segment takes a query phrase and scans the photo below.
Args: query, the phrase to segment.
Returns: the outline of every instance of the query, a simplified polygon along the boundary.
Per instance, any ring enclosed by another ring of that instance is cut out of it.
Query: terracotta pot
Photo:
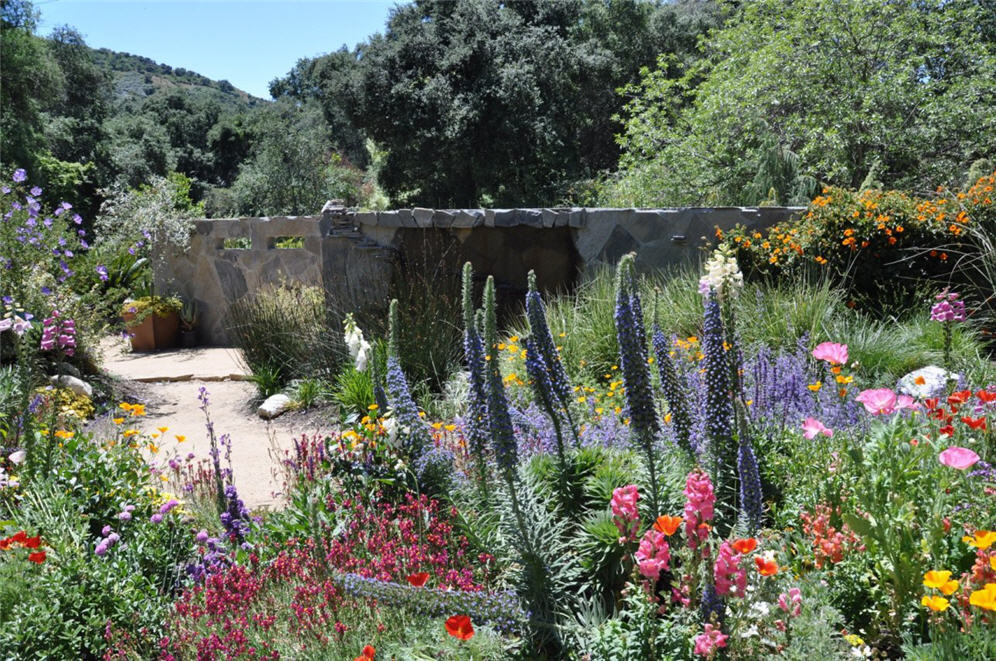
[[[149,314],[141,323],[127,328],[131,336],[131,347],[134,352],[150,352],[170,348],[174,348],[177,344],[179,325],[179,314],[172,312],[164,317],[154,314]],[[135,319],[136,315],[132,313],[126,312],[122,316],[127,325]]]

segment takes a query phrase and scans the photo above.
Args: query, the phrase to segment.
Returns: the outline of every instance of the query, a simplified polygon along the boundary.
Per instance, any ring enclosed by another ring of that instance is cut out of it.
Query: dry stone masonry
[[[190,248],[186,253],[174,255],[158,278],[160,285],[198,302],[201,313],[201,340],[208,344],[226,344],[224,321],[229,304],[265,285],[287,282],[318,286],[340,301],[385,299],[395,263],[409,256],[430,252],[451,259],[456,266],[470,259],[476,272],[492,274],[508,289],[525,289],[527,271],[535,268],[541,288],[548,290],[564,289],[602,265],[614,265],[623,254],[636,251],[638,269],[651,270],[698,261],[703,244],[714,236],[716,228],[726,230],[740,223],[750,228],[766,228],[802,211],[798,207],[748,207],[646,209],[594,208],[436,209],[421,208],[380,211],[354,211],[330,203],[316,216],[195,220]]]

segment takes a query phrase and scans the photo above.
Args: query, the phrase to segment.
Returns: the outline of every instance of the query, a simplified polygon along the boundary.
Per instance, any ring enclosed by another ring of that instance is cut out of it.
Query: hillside
[[[101,48],[91,50],[92,61],[100,69],[107,72],[111,79],[116,104],[123,104],[130,100],[140,101],[159,92],[164,93],[179,90],[209,97],[217,101],[227,110],[242,110],[255,107],[268,101],[251,95],[235,87],[228,80],[215,81],[193,71],[180,67],[175,68],[143,56]]]

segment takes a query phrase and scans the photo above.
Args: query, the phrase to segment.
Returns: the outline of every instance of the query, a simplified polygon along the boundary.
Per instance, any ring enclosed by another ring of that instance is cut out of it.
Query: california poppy
[[[353,661],[373,661],[375,658],[375,648],[370,645],[366,645],[363,649],[360,656],[356,657]]]
[[[663,515],[658,517],[653,525],[653,529],[658,532],[662,533],[667,536],[673,535],[679,528],[683,521],[681,517]]]
[[[754,559],[756,565],[759,572],[762,576],[772,576],[778,572],[777,562],[758,555]]]
[[[420,572],[408,576],[407,581],[411,586],[416,587],[423,587],[427,581],[429,577],[429,573],[425,572]]]
[[[738,539],[733,542],[732,547],[738,552],[742,554],[747,554],[755,550],[757,546],[757,540],[753,538],[747,538],[745,539]]]
[[[449,618],[445,623],[445,628],[450,635],[460,640],[465,641],[473,637],[474,631],[470,617],[466,615],[456,615]]]

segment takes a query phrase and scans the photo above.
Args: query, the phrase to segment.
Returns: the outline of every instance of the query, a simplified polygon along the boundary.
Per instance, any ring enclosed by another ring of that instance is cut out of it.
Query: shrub
[[[346,355],[339,325],[329,323],[323,292],[319,287],[267,286],[233,303],[228,310],[227,329],[252,374],[267,375],[267,382],[282,387],[292,379],[313,376],[330,376],[336,374]]]

